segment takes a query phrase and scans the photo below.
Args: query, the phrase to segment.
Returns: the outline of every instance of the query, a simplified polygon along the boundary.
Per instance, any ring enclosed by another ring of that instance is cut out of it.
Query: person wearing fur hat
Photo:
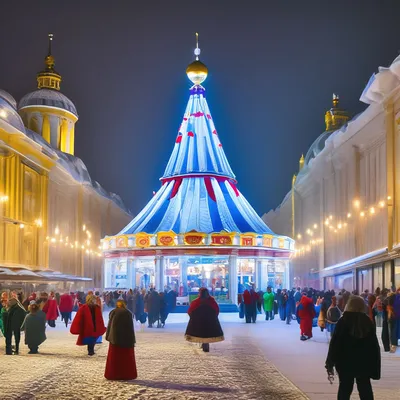
[[[361,399],[370,400],[374,399],[370,379],[379,380],[381,376],[381,360],[380,349],[376,333],[375,325],[365,312],[365,302],[363,298],[352,295],[349,299],[342,317],[338,321],[331,340],[326,361],[326,367],[329,377],[334,377],[334,367],[339,375],[339,383],[338,400],[350,400],[354,385],[354,381],[356,381],[358,391]]]
[[[109,341],[109,345],[105,373],[105,378],[109,380],[132,380],[137,378],[137,373],[134,350],[135,342],[135,336],[132,313],[126,308],[126,304],[123,300],[119,299],[116,304],[116,308],[109,313],[109,322],[107,327],[106,340]]]
[[[219,308],[213,296],[211,297],[207,288],[200,288],[198,298],[191,302],[188,312],[190,319],[185,334],[186,340],[190,342],[202,343],[202,348],[204,352],[209,352],[209,343],[219,342],[224,340],[224,335],[218,318]]]
[[[103,335],[106,331],[102,314],[100,307],[97,304],[97,298],[93,295],[88,295],[86,298],[86,303],[79,308],[71,325],[70,332],[75,335],[78,335],[77,344],[79,346],[87,345],[88,353],[89,357],[94,355],[94,347],[99,337]]]
[[[26,316],[21,329],[25,331],[25,343],[29,349],[29,354],[37,354],[39,345],[41,345],[46,339],[45,328],[46,330],[46,314],[41,310],[35,300],[31,300],[29,307],[29,314]]]
[[[6,355],[12,355],[12,338],[14,335],[15,343],[15,354],[19,354],[19,348],[21,332],[21,327],[24,320],[26,314],[25,310],[16,298],[12,297],[12,298],[8,300],[6,313],[3,315],[4,319],[4,333],[6,344]]]

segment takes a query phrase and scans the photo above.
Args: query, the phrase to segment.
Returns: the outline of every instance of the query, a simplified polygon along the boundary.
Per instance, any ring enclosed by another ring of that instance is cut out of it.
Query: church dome
[[[48,89],[42,88],[30,93],[26,94],[20,101],[18,105],[18,110],[31,106],[46,106],[60,108],[70,112],[76,116],[78,116],[76,108],[72,101],[62,93],[56,90],[52,89]]]
[[[14,109],[17,109],[17,103],[13,96],[4,90],[0,89],[0,98],[2,98],[8,102]]]
[[[333,132],[329,132],[325,131],[316,139],[310,147],[305,157],[305,165],[309,165],[307,164],[314,158],[324,149],[326,141],[331,134]]]
[[[10,125],[22,132],[25,132],[25,128],[23,122],[21,118],[12,104],[10,104],[9,100],[4,97],[3,94],[6,93],[11,99],[15,101],[7,92],[1,91],[0,94],[0,120],[4,120],[6,122]]]

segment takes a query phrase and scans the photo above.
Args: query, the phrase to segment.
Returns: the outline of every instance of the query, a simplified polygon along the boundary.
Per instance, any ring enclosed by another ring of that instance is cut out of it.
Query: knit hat
[[[363,298],[359,296],[357,296],[351,295],[349,299],[345,309],[346,312],[358,312],[365,313],[366,306]]]

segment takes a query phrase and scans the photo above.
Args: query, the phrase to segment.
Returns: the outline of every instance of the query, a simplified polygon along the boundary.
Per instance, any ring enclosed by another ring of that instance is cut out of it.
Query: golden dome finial
[[[52,54],[52,42],[54,34],[50,33],[48,35],[48,54],[45,59],[46,69],[46,70],[51,71],[53,71],[54,70],[55,60]]]
[[[336,108],[337,108],[337,107],[339,103],[339,96],[334,93],[333,94],[333,107]]]
[[[52,54],[52,43],[54,35],[51,33],[48,34],[48,53],[45,59],[45,69],[37,74],[38,89],[44,88],[48,88],[53,89],[60,90],[61,76],[54,70],[55,62],[54,56]]]
[[[196,47],[194,53],[196,60],[189,65],[186,70],[187,75],[194,85],[199,86],[207,77],[208,73],[208,69],[205,64],[199,61],[199,56],[201,52],[198,40],[199,36],[196,31]]]
[[[305,161],[304,156],[302,153],[300,160],[299,161],[299,171],[301,171],[303,169]]]

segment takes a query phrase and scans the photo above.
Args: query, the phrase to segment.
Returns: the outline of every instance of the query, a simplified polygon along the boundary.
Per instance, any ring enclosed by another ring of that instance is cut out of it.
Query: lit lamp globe
[[[205,64],[198,60],[196,60],[189,65],[186,70],[186,73],[190,81],[195,85],[201,85],[202,81],[203,83],[207,77],[208,73],[208,69]]]

